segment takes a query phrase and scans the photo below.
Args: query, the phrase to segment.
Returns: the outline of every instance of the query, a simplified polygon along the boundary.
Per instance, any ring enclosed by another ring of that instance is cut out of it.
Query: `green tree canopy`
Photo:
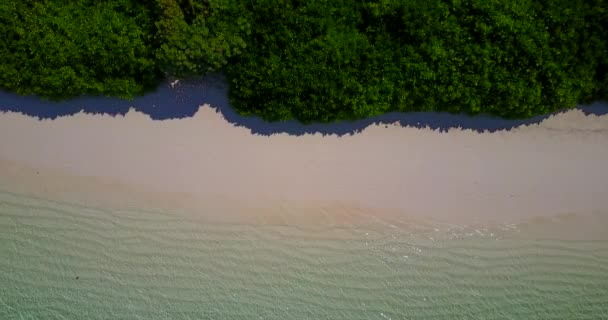
[[[604,1],[580,0],[537,1],[530,0],[504,1],[469,0],[421,1],[309,1],[268,0],[257,2],[247,8],[253,13],[253,33],[247,40],[248,46],[243,55],[235,57],[227,67],[231,88],[232,101],[239,111],[273,120],[295,118],[305,121],[330,121],[338,119],[360,118],[389,111],[442,111],[475,113],[486,112],[505,117],[527,117],[573,106],[579,101],[605,95],[606,36],[602,22],[606,19]]]
[[[184,1],[172,0],[158,0],[158,19],[155,24],[157,28],[157,39],[159,46],[156,51],[156,57],[160,67],[166,74],[180,76],[190,76],[201,75],[220,70],[228,61],[232,57],[239,54],[246,45],[242,37],[250,32],[250,26],[246,17],[240,7],[239,1],[231,0],[188,0]]]
[[[269,120],[298,119],[305,122],[360,118],[392,111],[445,111],[475,114],[484,112],[511,118],[528,117],[574,106],[578,102],[608,98],[608,12],[606,0],[441,0],[437,1],[365,0],[254,0],[5,0],[0,3],[0,86],[24,94],[32,93],[50,97],[68,97],[83,94],[100,94],[127,97],[141,93],[157,84],[160,76],[190,77],[218,71],[225,72],[229,81],[231,102],[244,115],[257,115]]]
[[[147,8],[128,0],[99,1],[91,0],[78,0],[74,1],[60,0],[5,0],[0,3],[0,31],[3,35],[0,39],[0,86],[24,94],[36,93],[43,96],[59,98],[85,94],[100,94],[126,97],[143,93],[145,89],[155,85],[157,76],[151,43],[152,22]]]

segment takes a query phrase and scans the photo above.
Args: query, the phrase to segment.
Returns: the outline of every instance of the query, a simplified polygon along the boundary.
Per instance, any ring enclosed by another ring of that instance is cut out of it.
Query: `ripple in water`
[[[608,241],[555,240],[520,236],[516,225],[466,227],[440,224],[404,227],[394,225],[320,228],[251,224],[208,224],[181,216],[152,212],[116,212],[57,203],[1,193],[0,201],[0,319],[608,319]]]

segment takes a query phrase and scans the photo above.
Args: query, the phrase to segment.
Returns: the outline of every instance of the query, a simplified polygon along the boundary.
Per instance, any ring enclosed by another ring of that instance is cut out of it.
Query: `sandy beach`
[[[252,134],[248,129],[231,125],[213,108],[204,104],[192,118],[156,121],[141,113],[132,110],[124,116],[93,115],[81,113],[52,120],[40,120],[12,112],[0,114],[0,184],[10,191],[28,192],[44,198],[102,205],[160,207],[202,213],[217,209],[252,216],[258,209],[279,208],[283,211],[298,208],[333,208],[322,213],[326,217],[342,208],[356,208],[370,212],[389,212],[406,217],[429,217],[437,219],[477,219],[504,220],[543,216],[606,212],[608,200],[608,116],[585,115],[577,110],[554,115],[540,123],[501,131],[480,133],[470,130],[452,129],[447,132],[391,125],[371,125],[359,133],[344,136],[313,134],[298,136],[283,134],[265,136]]]
[[[586,115],[578,109],[555,115],[539,123],[501,131],[481,132],[468,129],[436,130],[390,124],[373,124],[352,135],[293,134],[253,135],[251,128],[234,126],[218,109],[205,105],[192,117],[160,121],[135,111],[116,116],[79,113],[46,121],[10,111],[0,115],[0,318],[147,319],[445,319],[502,319],[507,316],[524,319],[595,319],[607,314],[608,270],[608,169],[608,115]]]

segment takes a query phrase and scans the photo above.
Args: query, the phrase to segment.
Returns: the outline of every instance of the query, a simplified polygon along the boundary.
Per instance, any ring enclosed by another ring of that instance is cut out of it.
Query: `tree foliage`
[[[128,96],[140,93],[157,82],[159,75],[184,77],[204,75],[208,72],[224,71],[229,82],[231,101],[241,114],[258,115],[269,120],[298,119],[305,122],[360,118],[392,111],[443,111],[475,114],[484,112],[511,118],[527,117],[573,106],[577,103],[608,98],[608,14],[606,0],[442,0],[436,1],[414,0],[254,0],[5,0],[0,3],[0,31],[4,36],[0,41],[0,86],[10,90],[55,97],[89,94]]]
[[[232,57],[239,54],[246,44],[241,36],[249,33],[250,26],[246,17],[241,15],[239,0],[188,0],[184,1],[172,0],[158,0],[157,7],[159,14],[155,24],[157,28],[156,36],[159,46],[156,51],[156,57],[161,69],[167,74],[179,76],[188,76],[199,75],[220,70],[228,61]]]
[[[151,44],[152,20],[147,8],[128,0],[99,1],[93,0],[5,0],[0,2],[0,31],[3,35],[0,39],[0,86],[24,94],[36,94],[48,97],[62,98],[83,94],[100,94],[126,97],[143,93],[145,89],[156,83],[156,69]]]
[[[227,66],[234,105],[242,112],[257,114],[271,120],[295,118],[305,121],[328,121],[362,117],[390,111],[428,111],[435,110],[475,114],[485,112],[505,117],[527,117],[573,106],[580,101],[606,96],[606,58],[605,5],[604,1],[569,0],[547,1],[528,0],[506,1],[468,0],[416,1],[276,1],[268,0],[249,7],[253,14],[253,34],[248,40],[248,49]]]

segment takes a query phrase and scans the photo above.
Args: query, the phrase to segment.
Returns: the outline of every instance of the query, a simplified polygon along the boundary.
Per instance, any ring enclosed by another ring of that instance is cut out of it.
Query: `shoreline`
[[[85,216],[89,216],[91,212],[100,212],[114,217],[119,221],[126,219],[141,219],[148,216],[199,225],[289,227],[308,231],[339,230],[373,230],[379,235],[391,230],[408,234],[417,234],[425,236],[432,241],[443,238],[460,239],[475,236],[496,240],[505,239],[592,241],[607,241],[608,237],[605,233],[605,227],[608,223],[608,214],[604,211],[576,214],[533,214],[526,217],[503,217],[499,219],[485,219],[481,216],[473,217],[453,216],[449,217],[425,216],[417,215],[402,209],[382,209],[332,201],[309,203],[289,201],[277,201],[265,203],[236,197],[208,196],[202,199],[193,194],[158,192],[142,186],[128,185],[105,178],[84,177],[46,168],[28,166],[0,159],[0,207],[21,204],[34,210],[24,216],[46,216],[40,214],[49,207],[72,208],[71,210],[83,210]]]
[[[139,112],[154,120],[162,120],[187,119],[193,117],[198,111],[201,105],[208,104],[233,126],[246,128],[251,134],[269,136],[277,134],[287,134],[295,136],[303,136],[311,134],[333,135],[342,136],[358,134],[371,126],[396,124],[402,127],[414,127],[420,129],[430,129],[445,132],[455,129],[470,129],[480,133],[514,129],[537,124],[569,111],[579,111],[587,115],[603,116],[608,114],[608,101],[596,101],[588,105],[578,105],[574,108],[561,110],[556,112],[525,119],[508,119],[482,114],[473,116],[443,112],[391,112],[380,115],[357,120],[306,124],[293,120],[281,122],[267,122],[256,116],[243,116],[237,113],[231,105],[228,96],[228,86],[221,74],[213,74],[203,78],[181,81],[174,86],[169,80],[158,86],[157,90],[130,100],[96,96],[83,96],[58,102],[45,100],[35,96],[22,96],[0,90],[0,112],[14,112],[42,120],[54,120],[83,113],[94,115],[124,116],[132,110]]]
[[[581,214],[605,214],[608,207],[608,170],[604,170],[608,157],[608,116],[587,116],[576,110],[553,116],[539,124],[490,133],[478,133],[472,130],[453,129],[448,132],[391,125],[371,125],[358,134],[349,136],[311,134],[300,136],[277,134],[270,136],[253,135],[245,128],[232,126],[213,108],[204,104],[192,118],[175,120],[153,121],[147,115],[131,110],[124,116],[79,114],[54,120],[40,120],[12,112],[0,114],[0,186],[32,192],[47,198],[74,201],[85,199],[103,206],[110,204],[144,207],[149,205],[167,210],[177,209],[186,212],[234,212],[237,220],[248,215],[250,219],[269,210],[311,212],[310,218],[300,217],[302,221],[320,218],[319,208],[325,208],[324,221],[346,219],[349,214],[341,214],[328,218],[327,214],[341,209],[410,218],[420,217],[449,221],[521,221],[535,217]],[[270,220],[279,221],[282,214],[277,212]],[[62,184],[56,181],[73,181]]]

